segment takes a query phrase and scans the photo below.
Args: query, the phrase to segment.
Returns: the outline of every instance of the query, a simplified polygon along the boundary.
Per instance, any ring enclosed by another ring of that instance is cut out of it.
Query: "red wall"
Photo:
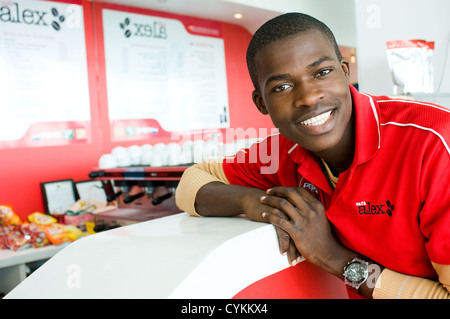
[[[154,14],[154,11],[97,3],[93,4],[85,0],[81,1],[83,6],[85,23],[91,110],[92,143],[61,146],[26,148],[4,149],[0,150],[0,204],[11,204],[18,215],[23,219],[28,215],[36,211],[44,212],[44,207],[39,183],[71,178],[75,181],[88,180],[88,173],[95,168],[101,155],[110,152],[114,147],[148,143],[153,144],[159,141],[131,141],[118,143],[111,141],[107,106],[104,61],[101,10],[104,6],[132,12]],[[229,101],[230,123],[232,128],[273,128],[269,117],[261,115],[253,104],[251,99],[252,85],[246,68],[245,57],[246,49],[252,35],[240,26],[221,22],[225,47],[225,53]],[[79,4],[80,0],[63,1],[59,1]],[[94,26],[98,33],[94,34]],[[177,15],[167,15],[173,17]]]

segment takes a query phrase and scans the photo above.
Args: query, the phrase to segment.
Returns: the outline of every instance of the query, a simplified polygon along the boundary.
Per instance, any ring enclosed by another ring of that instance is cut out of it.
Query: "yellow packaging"
[[[94,229],[95,225],[96,226],[95,222],[91,221],[86,221],[85,224],[87,234],[94,234],[96,233]]]
[[[73,225],[62,225],[63,230],[64,230],[71,241],[73,241],[79,238],[84,236],[84,234],[80,229]]]
[[[44,226],[47,225],[53,224],[57,222],[57,219],[49,215],[38,212],[36,212],[29,215],[28,214],[28,219],[30,223],[33,223]]]

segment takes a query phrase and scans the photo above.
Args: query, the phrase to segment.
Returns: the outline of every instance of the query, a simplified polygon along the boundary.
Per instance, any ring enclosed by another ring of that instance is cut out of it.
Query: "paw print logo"
[[[132,33],[131,32],[128,28],[128,27],[130,24],[130,20],[129,18],[125,18],[124,22],[121,22],[119,25],[122,30],[125,30],[124,35],[127,39],[128,38],[130,37]]]
[[[63,15],[59,15],[59,13],[57,9],[56,8],[52,8],[51,11],[52,15],[53,15],[55,20],[53,22],[52,20],[51,26],[57,31],[59,31],[61,29],[61,25],[59,25],[65,21],[65,16]]]
[[[388,208],[386,211],[386,212],[390,217],[392,216],[392,212],[394,209],[395,208],[393,204],[388,200],[387,199],[386,204]]]

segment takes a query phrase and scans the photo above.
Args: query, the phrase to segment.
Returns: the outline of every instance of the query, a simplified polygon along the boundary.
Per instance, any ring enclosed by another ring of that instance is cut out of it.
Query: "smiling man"
[[[186,171],[177,189],[176,200],[179,207],[194,216],[231,216],[244,213],[252,220],[270,222],[277,228],[281,252],[287,252],[289,262],[294,265],[303,258],[342,279],[349,286],[349,291],[370,298],[448,298],[450,281],[450,189],[445,181],[450,181],[450,110],[426,103],[378,97],[360,93],[349,84],[349,68],[340,53],[332,32],[320,21],[301,13],[288,13],[268,21],[253,36],[247,52],[248,69],[255,89],[252,94],[253,101],[261,113],[269,115],[280,132],[222,161],[206,162],[195,165]],[[275,146],[271,161],[279,161],[278,170],[269,174],[262,173],[267,161],[259,160],[256,155]]]

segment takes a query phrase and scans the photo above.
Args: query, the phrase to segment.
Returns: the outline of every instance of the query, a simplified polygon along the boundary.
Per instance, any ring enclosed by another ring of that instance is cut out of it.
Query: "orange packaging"
[[[20,225],[23,223],[22,222],[18,215],[14,212],[11,206],[5,205],[0,205],[0,225],[10,226],[11,225]]]
[[[65,242],[71,241],[70,237],[61,224],[54,223],[52,224],[46,225],[44,228],[44,232],[47,237],[53,245],[57,245],[61,244]]]

